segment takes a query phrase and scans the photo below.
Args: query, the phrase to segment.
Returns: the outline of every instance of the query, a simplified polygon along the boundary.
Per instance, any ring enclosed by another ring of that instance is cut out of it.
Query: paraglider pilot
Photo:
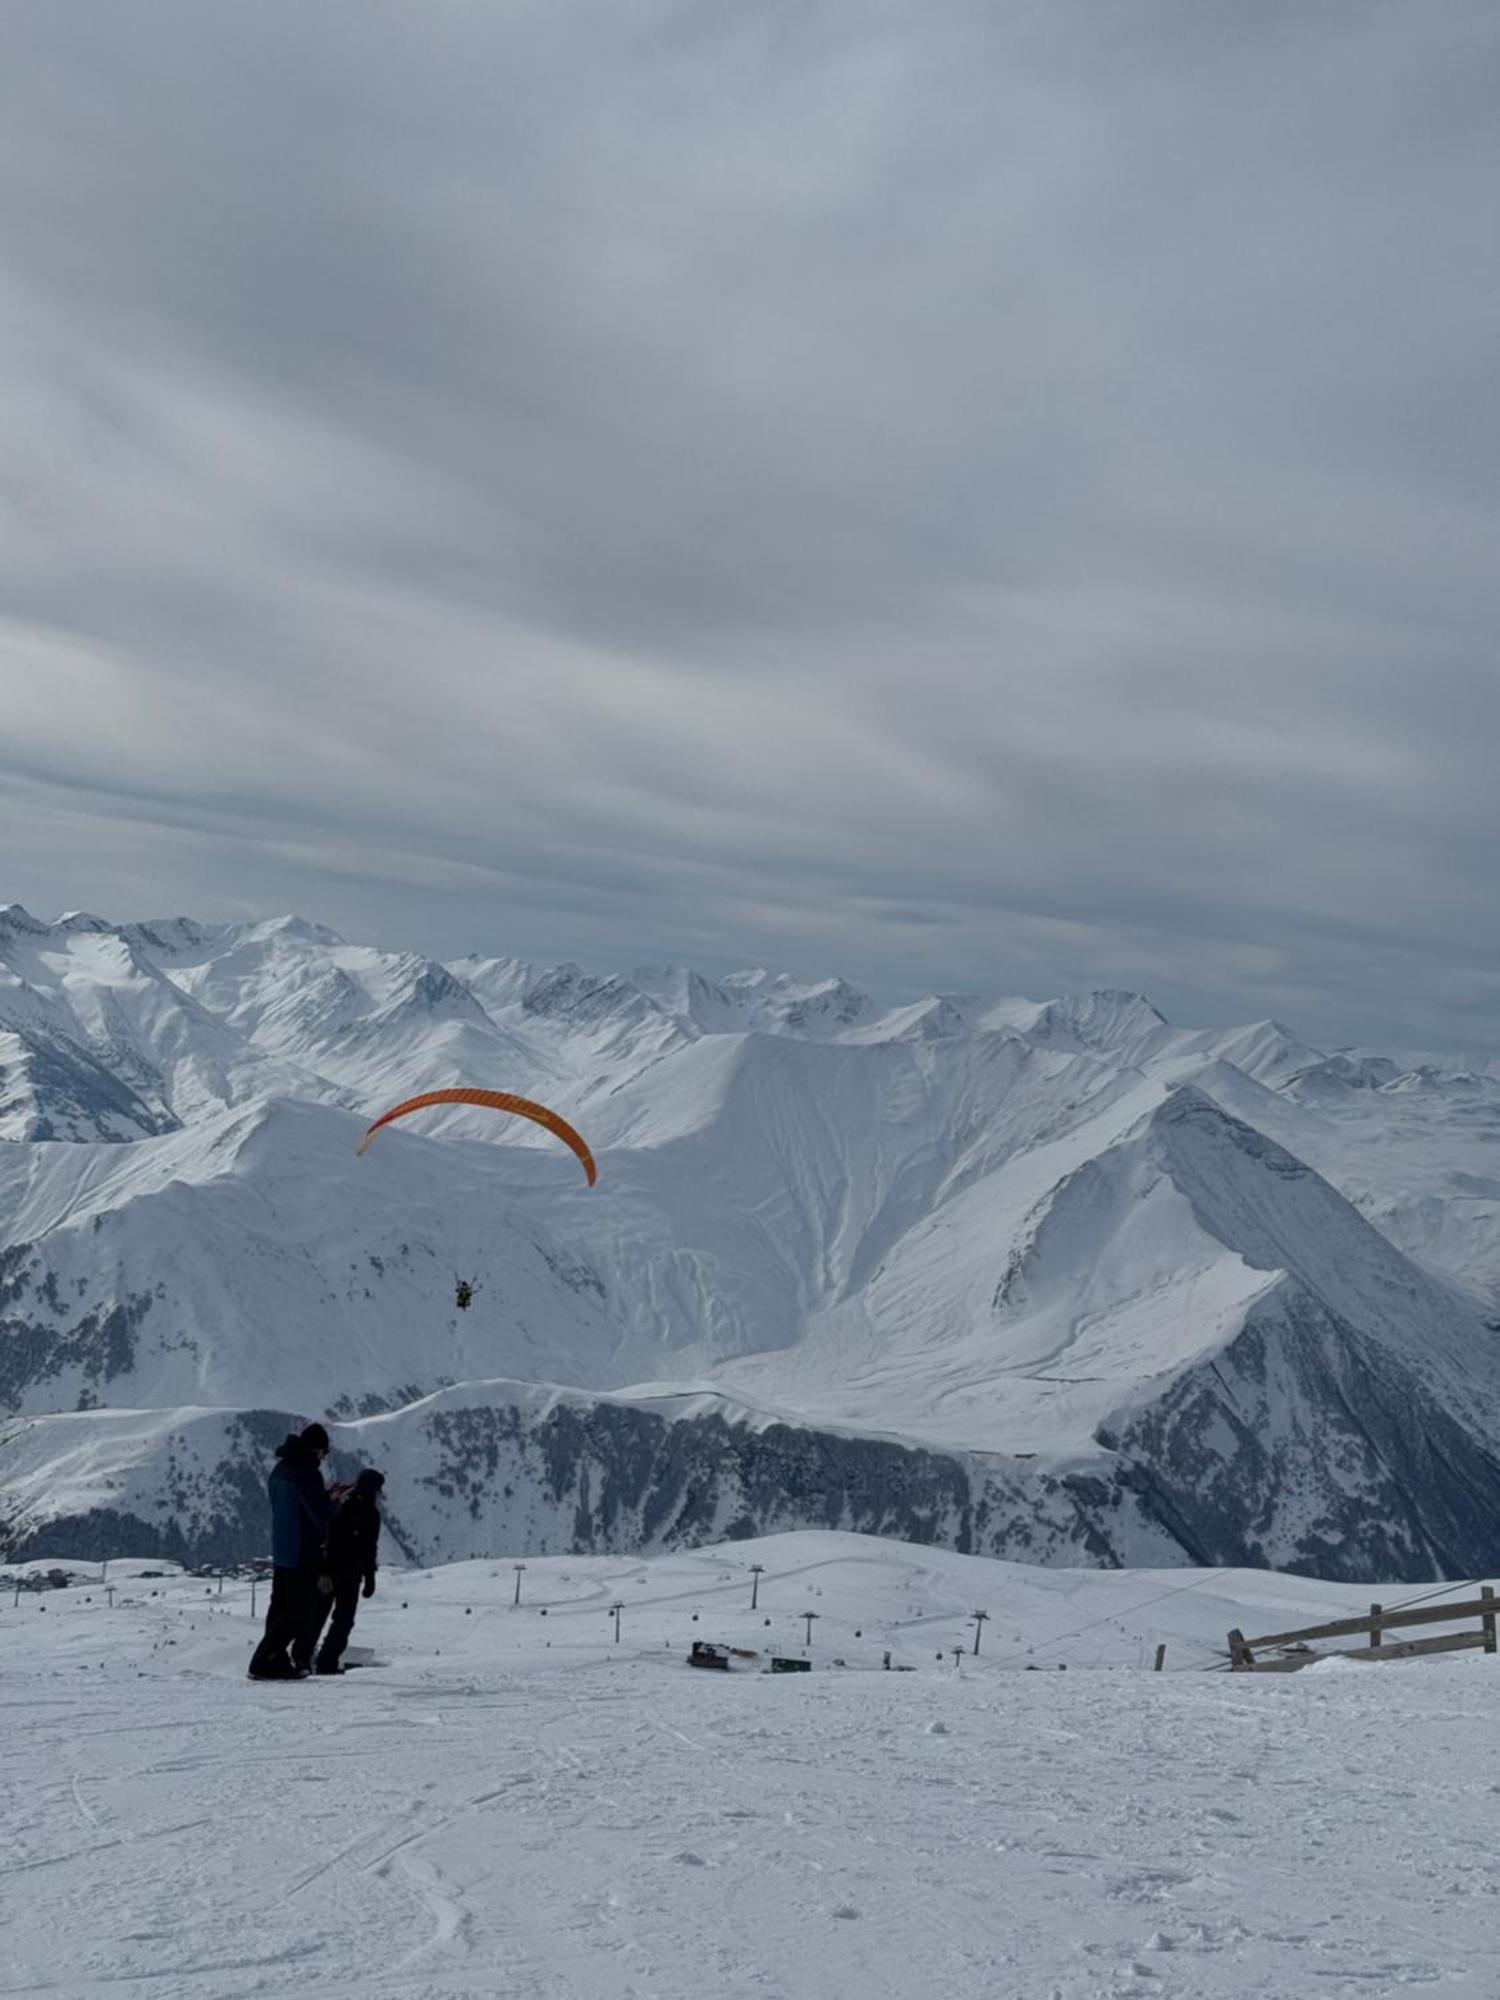
[[[324,1580],[332,1588],[319,1599],[320,1610],[309,1646],[315,1641],[330,1605],[332,1616],[317,1656],[316,1670],[320,1675],[344,1672],[341,1661],[355,1621],[360,1595],[369,1598],[375,1594],[378,1544],[381,1525],[378,1498],[384,1484],[384,1474],[369,1467],[359,1473],[351,1492],[334,1514],[328,1533]]]
[[[472,1303],[475,1287],[471,1281],[461,1279],[456,1282],[455,1297],[455,1304],[459,1310],[468,1310]]]

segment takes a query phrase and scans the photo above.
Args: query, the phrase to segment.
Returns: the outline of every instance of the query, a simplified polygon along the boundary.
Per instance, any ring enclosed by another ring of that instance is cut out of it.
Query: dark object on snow
[[[288,1678],[294,1669],[308,1669],[323,1615],[319,1585],[331,1505],[319,1468],[328,1448],[327,1433],[320,1424],[311,1424],[299,1435],[289,1435],[280,1447],[267,1485],[272,1515],[272,1588],[263,1637],[249,1665],[251,1678]]]
[[[702,1640],[693,1640],[687,1663],[693,1667],[729,1671],[729,1655],[727,1649]]]
[[[458,1280],[455,1287],[455,1304],[458,1310],[468,1310],[472,1303],[476,1286],[469,1280]]]
[[[807,1660],[773,1656],[770,1662],[769,1671],[774,1674],[783,1673],[806,1673],[811,1671],[811,1662]]]
[[[360,1596],[369,1597],[375,1595],[378,1545],[381,1523],[377,1502],[384,1483],[384,1474],[369,1467],[359,1473],[352,1491],[334,1514],[328,1533],[325,1569],[332,1582],[332,1596],[323,1600],[310,1643],[315,1645],[325,1616],[331,1611],[330,1625],[317,1655],[317,1670],[327,1674],[337,1670],[354,1625]]]

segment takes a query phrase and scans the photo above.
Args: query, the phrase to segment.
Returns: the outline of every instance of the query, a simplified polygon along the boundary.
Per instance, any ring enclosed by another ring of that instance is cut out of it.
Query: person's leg
[[[295,1668],[305,1671],[310,1669],[322,1630],[332,1605],[332,1594],[319,1589],[319,1576],[327,1573],[316,1567],[298,1571],[301,1596],[301,1612],[296,1633],[291,1643],[291,1662]]]
[[[292,1666],[287,1652],[301,1625],[303,1600],[297,1584],[297,1571],[277,1566],[272,1572],[272,1584],[263,1637],[250,1662],[249,1673],[254,1677],[285,1676]]]
[[[357,1574],[337,1578],[331,1622],[317,1659],[317,1669],[321,1672],[331,1672],[337,1668],[347,1645],[356,1618],[362,1579]]]

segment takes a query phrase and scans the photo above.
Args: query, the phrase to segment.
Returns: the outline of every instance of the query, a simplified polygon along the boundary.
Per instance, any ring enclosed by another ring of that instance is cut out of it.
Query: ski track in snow
[[[898,2000],[949,1992],[1032,2000],[1219,2000],[1224,1996],[1493,1995],[1500,1991],[1500,1664],[1479,1654],[1275,1678],[1205,1673],[1225,1610],[1199,1591],[1152,1605],[1181,1660],[1162,1676],[1088,1661],[1138,1657],[1128,1603],[1161,1587],[1150,1575],[1047,1577],[1030,1605],[1007,1567],[835,1535],[756,1543],[781,1645],[815,1602],[822,1606],[813,1675],[693,1674],[682,1665],[688,1636],[750,1636],[738,1557],[678,1557],[658,1565],[539,1559],[527,1589],[574,1597],[512,1611],[509,1574],[479,1566],[390,1578],[355,1634],[391,1665],[329,1681],[255,1686],[242,1675],[254,1629],[243,1585],[207,1602],[197,1581],[169,1577],[151,1601],[126,1576],[113,1611],[73,1590],[0,1607],[0,1678],[8,1724],[0,1787],[0,1995],[266,2000],[299,1994],[546,2000]],[[994,1657],[938,1666],[934,1638],[902,1629],[911,1615],[961,1638],[976,1579],[993,1575]],[[1075,1649],[1068,1673],[1007,1670],[1007,1648],[1088,1621],[1114,1655]],[[1338,1587],[1267,1577],[1244,1613],[1253,1628],[1281,1593],[1312,1608]],[[613,1645],[595,1587],[631,1579],[625,1642]],[[887,1643],[918,1672],[866,1671]]]

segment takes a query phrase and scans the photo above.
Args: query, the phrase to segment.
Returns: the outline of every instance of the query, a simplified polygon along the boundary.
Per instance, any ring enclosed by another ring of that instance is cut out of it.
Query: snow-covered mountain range
[[[1172,1028],[1142,997],[1112,991],[1042,1003],[943,995],[890,1011],[842,982],[652,967],[623,978],[477,956],[446,964],[354,945],[306,921],[111,923],[79,913],[49,925],[10,905],[0,926],[0,1550],[239,1555],[261,1547],[264,1454],[291,1415],[337,1417],[340,1461],[384,1464],[395,1531],[422,1561],[519,1549],[644,1548],[792,1526],[851,1527],[1043,1561],[1273,1563],[1337,1576],[1467,1574],[1489,1557],[1500,1492],[1500,1079],[1311,1047],[1273,1022],[1213,1034]],[[598,1187],[537,1128],[469,1109],[427,1113],[354,1158],[363,1124],[400,1095],[462,1081],[539,1096],[579,1125],[600,1162]],[[479,1286],[470,1311],[454,1307],[458,1276]]]

